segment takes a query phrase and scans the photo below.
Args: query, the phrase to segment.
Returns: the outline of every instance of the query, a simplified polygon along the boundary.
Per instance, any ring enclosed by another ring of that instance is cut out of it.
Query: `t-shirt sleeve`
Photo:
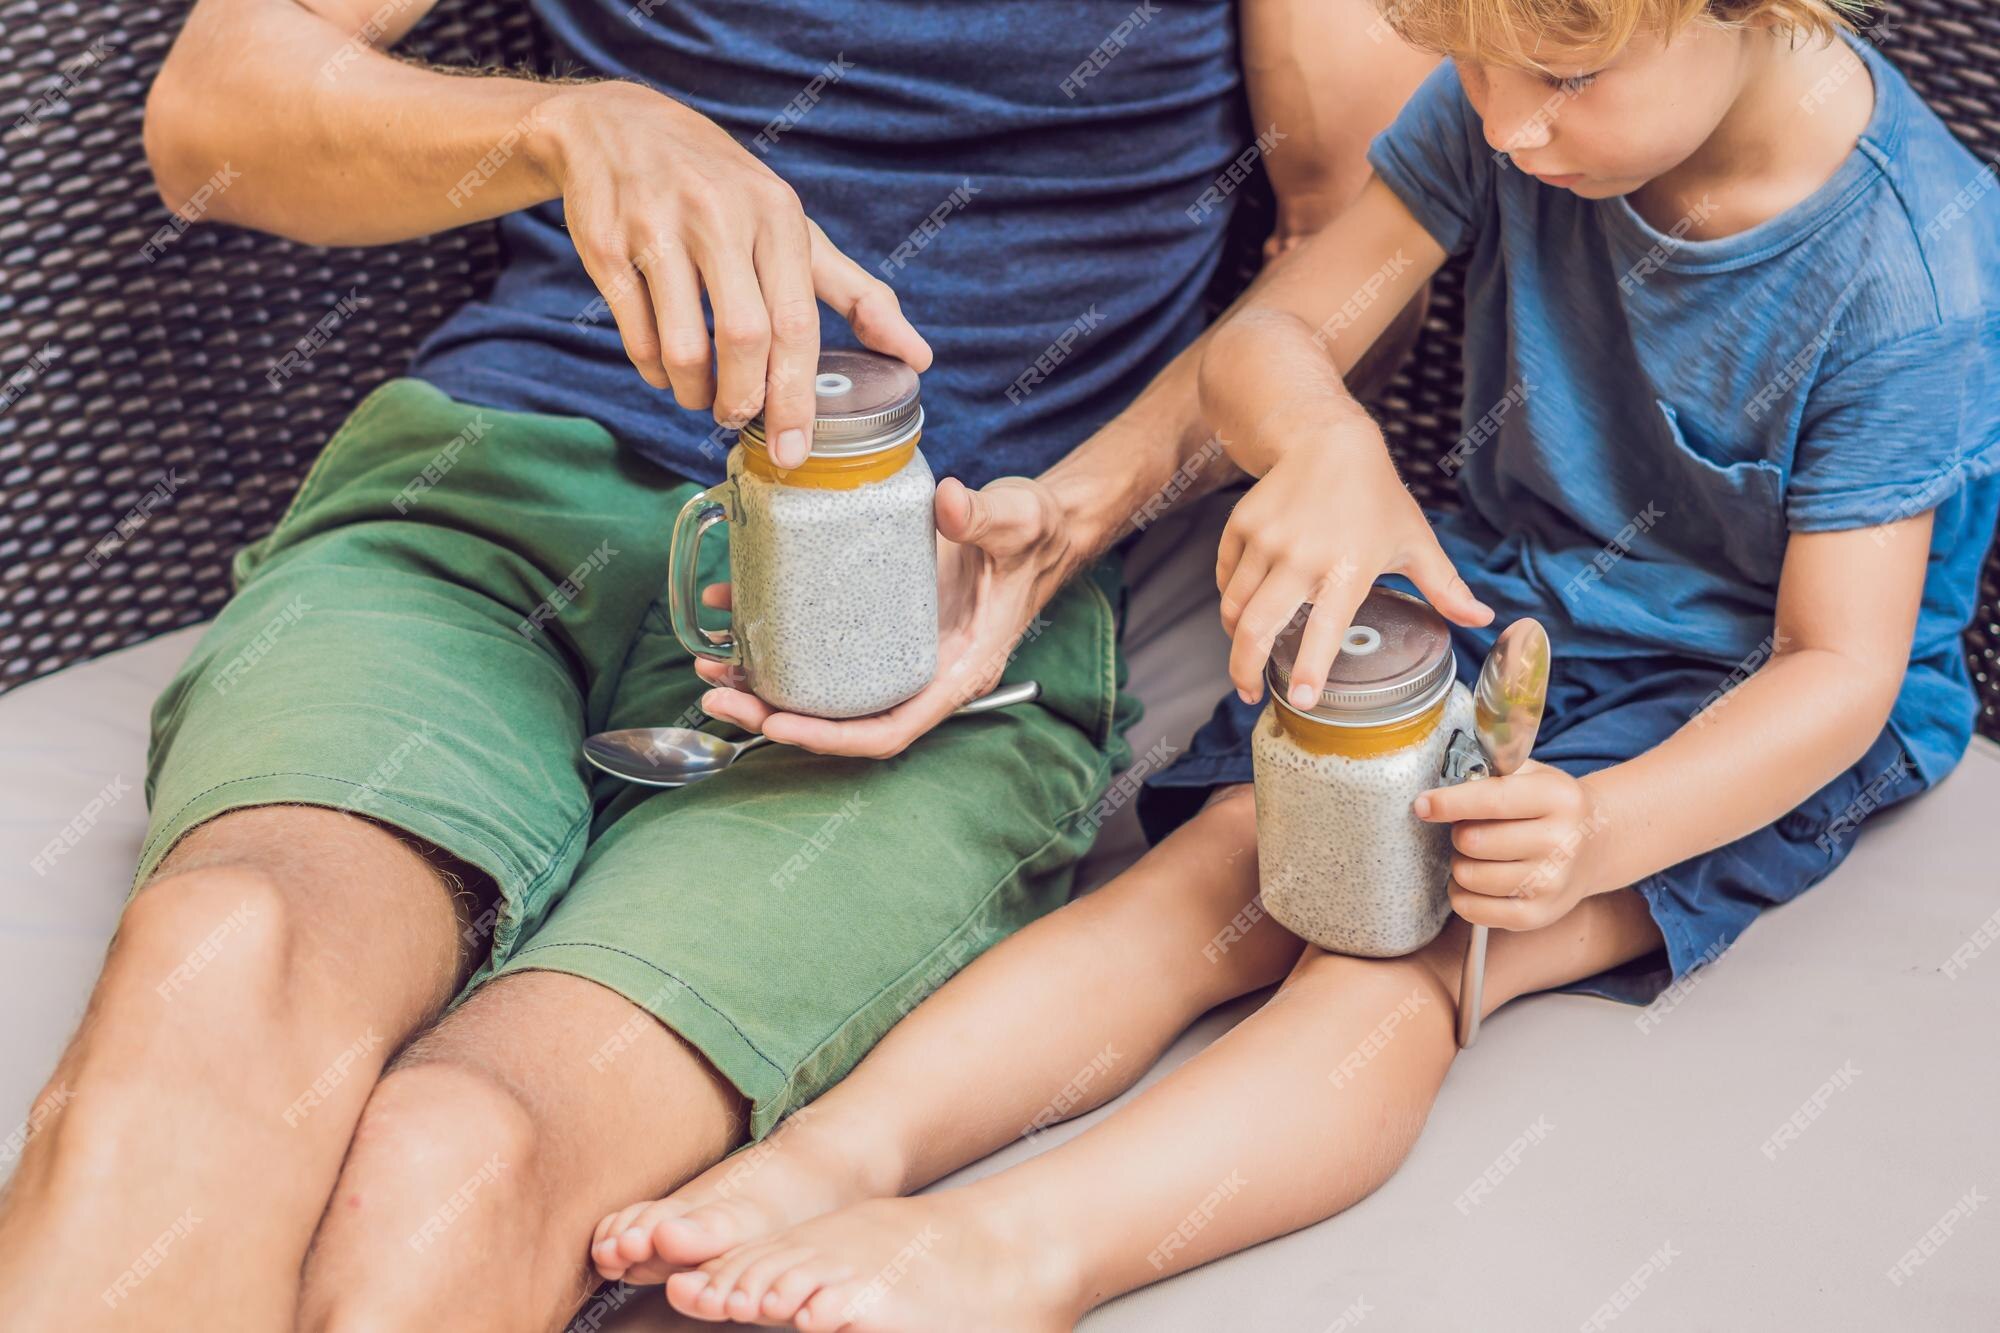
[[[1843,366],[1809,393],[1785,501],[1788,525],[1794,531],[1829,531],[1888,523],[1937,508],[1965,486],[2000,471],[2000,315],[1950,322],[1894,341]]]
[[[1484,139],[1483,130],[1466,99],[1454,64],[1443,62],[1413,94],[1394,123],[1374,140],[1368,156],[1372,167],[1444,250],[1455,255],[1470,247],[1489,212],[1495,173],[1500,169]]]

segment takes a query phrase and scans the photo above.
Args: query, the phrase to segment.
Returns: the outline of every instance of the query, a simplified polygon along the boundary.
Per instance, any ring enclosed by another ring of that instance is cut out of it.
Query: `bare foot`
[[[847,1133],[810,1105],[783,1122],[772,1134],[713,1166],[664,1198],[636,1203],[602,1218],[594,1232],[590,1257],[601,1276],[633,1285],[659,1284],[671,1275],[786,1227],[866,1198],[898,1192],[901,1169],[862,1133]]]
[[[695,1318],[793,1326],[808,1333],[943,1333],[1000,1330],[1016,1333],[1071,1329],[1083,1310],[1079,1282],[1047,1245],[1042,1230],[1007,1225],[967,1189],[917,1198],[868,1200],[773,1234],[668,1279],[665,1292],[673,1308]]]

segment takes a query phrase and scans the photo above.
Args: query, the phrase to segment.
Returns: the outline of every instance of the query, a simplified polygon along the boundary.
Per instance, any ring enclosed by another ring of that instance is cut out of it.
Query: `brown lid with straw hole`
[[[916,371],[900,360],[861,349],[824,349],[821,354],[815,384],[817,402],[812,455],[818,457],[852,457],[904,445],[921,430],[924,418]],[[761,447],[765,444],[765,421],[761,413],[742,428],[741,439]]]
[[[1378,585],[1369,592],[1345,634],[1317,705],[1302,714],[1333,725],[1372,726],[1396,722],[1419,714],[1442,698],[1455,678],[1455,657],[1446,620],[1422,599]],[[1288,700],[1293,668],[1310,607],[1304,605],[1276,640],[1265,673],[1275,701],[1297,713]]]

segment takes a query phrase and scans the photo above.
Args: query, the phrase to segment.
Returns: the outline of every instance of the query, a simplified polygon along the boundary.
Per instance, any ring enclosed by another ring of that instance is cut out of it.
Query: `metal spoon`
[[[759,733],[737,742],[696,728],[662,727],[621,729],[594,734],[582,743],[583,758],[600,770],[627,781],[655,787],[677,787],[710,777],[732,765],[743,753],[769,742],[769,738]],[[956,710],[954,716],[980,713],[1035,700],[1042,690],[1038,682],[1024,681],[975,699]]]
[[[1484,661],[1474,693],[1474,730],[1491,776],[1503,776],[1519,769],[1529,756],[1538,732],[1547,696],[1552,651],[1547,633],[1536,620],[1523,618],[1507,626]],[[1462,969],[1457,1020],[1457,1041],[1461,1049],[1470,1047],[1480,1032],[1483,986],[1489,928],[1474,924]]]

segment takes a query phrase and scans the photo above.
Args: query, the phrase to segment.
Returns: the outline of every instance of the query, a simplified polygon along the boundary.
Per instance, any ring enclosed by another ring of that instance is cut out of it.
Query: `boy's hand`
[[[1250,704],[1262,698],[1263,666],[1277,637],[1309,601],[1312,605],[1293,672],[1290,701],[1301,708],[1314,705],[1354,614],[1378,576],[1389,571],[1405,574],[1441,614],[1462,625],[1484,625],[1494,613],[1475,597],[1439,545],[1419,506],[1398,478],[1379,430],[1356,408],[1356,416],[1307,430],[1276,429],[1283,439],[1268,470],[1236,506],[1221,538],[1216,574],[1224,629],[1234,640],[1228,672],[1241,697]]]
[[[1457,914],[1473,924],[1514,931],[1537,929],[1563,917],[1584,897],[1599,890],[1592,877],[1590,843],[1606,822],[1592,791],[1583,781],[1530,759],[1515,773],[1433,789],[1418,796],[1413,811],[1428,823],[1453,823],[1451,905]]]

